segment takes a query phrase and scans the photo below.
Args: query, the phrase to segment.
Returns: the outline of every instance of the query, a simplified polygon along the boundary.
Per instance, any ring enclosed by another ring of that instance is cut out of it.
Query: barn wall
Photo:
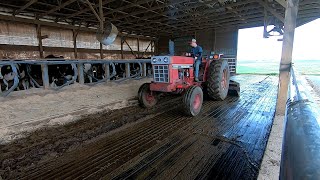
[[[36,25],[5,21],[0,21],[0,59],[39,59],[40,57],[38,42]],[[44,57],[48,55],[62,56],[67,59],[75,59],[73,35],[73,31],[69,29],[62,29],[60,28],[41,26],[41,36],[46,37],[41,41],[44,48]],[[94,32],[78,32],[76,40],[77,52],[77,59],[100,59],[100,43],[96,40]],[[146,57],[151,55],[154,50],[150,44],[151,40],[139,39],[139,45],[137,38],[126,37],[123,46],[123,59],[133,59],[137,56],[141,57],[143,55]],[[103,55],[104,59],[122,59],[121,52],[121,37],[117,37],[114,43],[108,46],[102,46],[104,51]],[[133,55],[131,51],[134,51],[134,54],[140,54],[138,55]]]
[[[170,38],[167,36],[162,36],[159,38],[158,45],[158,54],[161,55],[168,55],[169,53],[169,42]]]
[[[38,45],[36,29],[35,26],[34,26],[27,24],[10,23],[2,21],[0,21],[0,40],[1,44],[5,44],[22,45],[31,45],[35,46]]]
[[[205,29],[207,30],[202,30],[195,32],[195,36],[188,36],[178,37],[174,39],[175,51],[175,55],[184,55],[185,52],[190,52],[191,47],[189,46],[188,42],[190,42],[192,38],[196,38],[197,42],[203,49],[203,53],[204,57],[210,55],[211,52],[222,54],[224,54],[224,58],[228,58],[229,66],[231,74],[236,74],[237,56],[237,49],[238,33],[238,29],[220,31],[212,29]]]
[[[210,55],[210,52],[214,50],[215,38],[215,32],[212,28],[211,30],[207,30],[197,31],[196,34],[196,39],[198,44],[202,47],[204,52],[203,54],[206,55]]]
[[[215,47],[214,45],[216,53],[221,53],[226,55],[236,57],[237,55],[237,50],[238,34],[238,30],[236,29],[234,30],[225,31],[221,32],[217,31],[216,34]]]
[[[187,42],[190,42],[192,38],[196,38],[198,44],[202,47],[204,51],[204,55],[209,55],[211,51],[212,52],[224,54],[227,56],[231,56],[236,57],[237,53],[237,49],[238,31],[237,29],[233,30],[223,31],[216,31],[212,29],[205,29],[207,30],[202,30],[195,32],[195,36],[186,36],[178,37],[174,39],[175,47],[175,53],[176,55],[180,55],[190,51],[190,47]]]
[[[225,55],[223,56],[230,59],[228,59],[229,63],[229,67],[231,74],[236,74],[237,60],[237,53],[238,35],[238,31],[236,28],[235,30],[223,31],[217,31],[215,34],[215,40],[214,51],[217,53],[221,53]]]
[[[185,55],[186,52],[190,52],[190,48],[191,49],[188,43],[193,37],[191,36],[185,36],[183,37],[179,37],[174,39],[175,53],[175,55]]]

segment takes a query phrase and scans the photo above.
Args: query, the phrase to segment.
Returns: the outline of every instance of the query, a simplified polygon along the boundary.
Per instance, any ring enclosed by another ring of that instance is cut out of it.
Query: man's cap
[[[193,38],[189,43],[196,43],[196,39]]]

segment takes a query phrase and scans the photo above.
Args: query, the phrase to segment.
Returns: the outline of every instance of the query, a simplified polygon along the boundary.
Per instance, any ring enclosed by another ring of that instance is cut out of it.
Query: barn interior
[[[284,123],[289,118],[288,101],[311,102],[309,96],[301,96],[303,84],[291,69],[294,29],[320,17],[320,0],[314,0],[62,0],[0,0],[0,66],[15,64],[31,64],[39,67],[39,80],[35,80],[35,75],[30,75],[30,82],[34,79],[35,88],[16,91],[15,79],[12,86],[7,89],[0,88],[1,97],[0,114],[0,179],[158,179],[273,179],[291,177],[292,174],[308,177],[302,169],[310,168],[311,177],[319,177],[320,159],[301,163],[285,163],[281,160],[282,144],[288,141],[283,129],[289,128]],[[137,94],[141,84],[152,81],[153,75],[150,68],[151,57],[160,55],[181,56],[190,51],[189,41],[194,38],[202,46],[204,57],[209,57],[213,52],[222,54],[228,62],[232,80],[239,82],[241,86],[240,97],[229,97],[221,102],[206,100],[199,116],[191,118],[180,113],[181,96],[165,97],[155,108],[143,109],[137,105]],[[279,76],[236,75],[238,29],[264,26],[263,36],[267,38],[276,35],[283,41],[282,57],[279,61],[280,67]],[[49,78],[54,63],[73,64],[76,68],[72,81],[51,86],[53,79]],[[87,72],[82,71],[84,64],[101,64],[105,71],[93,78],[85,78]],[[118,34],[111,44],[105,45],[97,40],[98,35],[112,34],[110,29],[117,27]],[[313,130],[313,139],[320,136],[319,126],[313,121],[313,127],[305,127]],[[312,108],[306,117],[320,117]],[[295,153],[300,148],[291,148],[297,150],[287,151],[282,154]],[[320,151],[313,151],[308,157]],[[49,62],[54,58],[59,62]],[[310,102],[307,107],[315,107]]]

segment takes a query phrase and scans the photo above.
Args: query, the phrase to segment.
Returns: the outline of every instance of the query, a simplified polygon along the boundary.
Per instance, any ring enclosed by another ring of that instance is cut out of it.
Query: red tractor
[[[201,110],[204,94],[211,99],[223,101],[227,96],[228,92],[234,95],[239,95],[240,88],[238,83],[230,80],[230,72],[227,60],[221,59],[219,54],[215,54],[209,58],[203,58],[199,73],[199,82],[194,81],[194,58],[181,56],[156,56],[151,58],[152,67],[153,69],[153,81],[150,83],[146,83],[141,86],[138,93],[139,103],[142,107],[149,108],[156,104],[161,94],[183,94],[183,111],[189,116],[196,116]]]

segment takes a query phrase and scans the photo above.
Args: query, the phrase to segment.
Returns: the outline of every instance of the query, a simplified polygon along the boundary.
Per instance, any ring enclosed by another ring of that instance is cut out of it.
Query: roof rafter
[[[272,8],[265,2],[261,0],[258,0],[258,3],[262,6],[274,16],[283,23],[284,23],[284,17]]]
[[[19,14],[24,10],[30,6],[38,1],[39,0],[30,0],[29,2],[19,9],[15,11],[14,11],[13,15],[18,15]]]
[[[72,3],[78,0],[69,0],[60,5],[52,9],[47,12],[40,15],[40,17],[46,16],[56,11],[65,7],[66,6],[67,6]]]
[[[69,15],[65,15],[67,16],[63,18],[60,18],[60,20],[63,20],[72,18],[86,12],[91,11],[91,10],[90,8],[86,8],[84,9],[79,11],[75,13]],[[107,5],[105,4],[111,3],[115,1],[118,1],[116,0],[107,0],[109,1],[105,1],[101,4],[103,5]],[[96,8],[100,5],[97,4],[92,7]]]

